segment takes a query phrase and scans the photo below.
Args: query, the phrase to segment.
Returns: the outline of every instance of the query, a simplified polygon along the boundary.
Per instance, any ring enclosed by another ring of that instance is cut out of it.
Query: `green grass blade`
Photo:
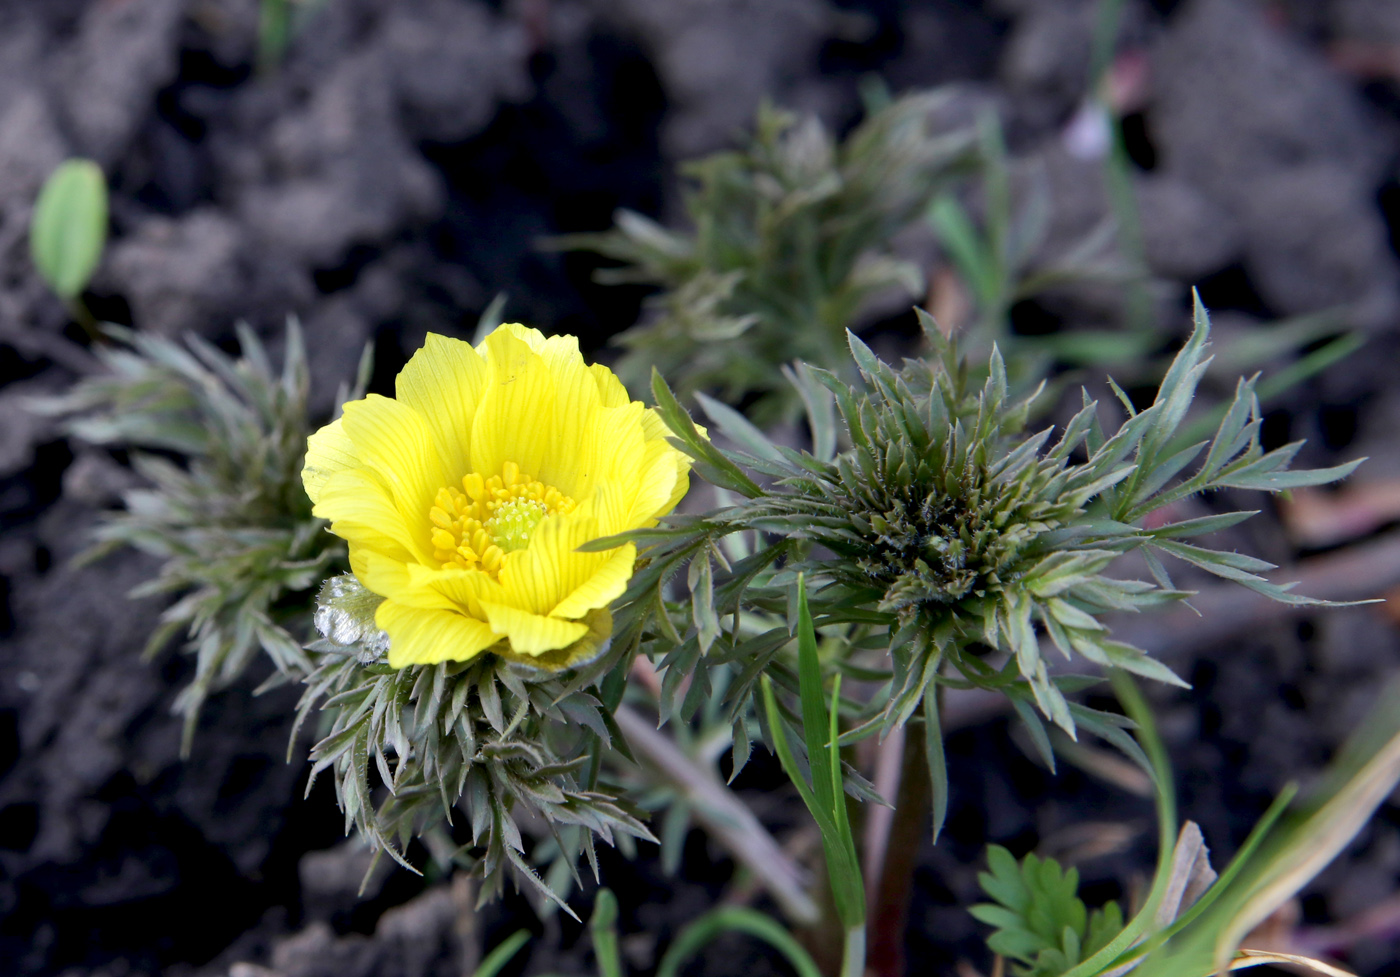
[[[798,649],[800,698],[804,733],[811,773],[813,790],[818,804],[826,811],[833,812],[836,794],[833,785],[839,763],[834,770],[828,747],[829,728],[820,664],[814,630],[807,598],[804,577],[798,576]]]
[[[947,815],[949,795],[949,788],[938,700],[938,685],[931,685],[925,692],[923,697],[926,759],[929,768],[932,800],[932,842],[937,843]]]
[[[770,943],[791,964],[798,977],[823,977],[815,962],[790,934],[768,916],[750,908],[734,906],[716,909],[699,918],[683,930],[665,953],[656,972],[657,977],[678,977],[682,965],[696,952],[725,931],[738,931]]]
[[[763,675],[761,684],[771,732],[780,762],[815,820],[821,834],[831,887],[838,915],[847,927],[858,925],[864,916],[864,890],[849,828],[843,832],[831,808],[820,804],[812,788],[804,778],[784,732],[782,715],[777,706],[769,676]]]
[[[784,721],[775,699],[770,678],[765,674],[761,679],[761,689],[769,722],[769,727],[781,765],[797,789],[804,803],[817,821],[825,839],[829,822],[827,810],[819,806],[811,788],[803,776],[789,745],[783,725]]]
[[[855,908],[855,912],[848,911],[842,916],[848,927],[859,926],[864,920],[865,891],[848,814],[846,797],[843,785],[839,740],[839,710],[841,675],[835,677],[830,714],[828,746],[833,796],[832,813],[839,837],[842,857],[839,862],[830,867],[831,883],[835,890],[838,886],[837,904]]]
[[[594,910],[589,923],[597,970],[599,977],[622,977],[623,973],[620,959],[617,930],[618,904],[615,896],[608,888],[600,888],[595,898]]]
[[[1162,934],[1166,938],[1178,933],[1208,909],[1241,873],[1279,819],[1287,809],[1297,793],[1297,785],[1289,783],[1278,795],[1253,829],[1229,865],[1205,893]]]
[[[804,736],[807,745],[815,799],[827,816],[817,820],[830,826],[822,829],[830,880],[838,914],[848,929],[864,922],[865,892],[847,812],[839,750],[839,715],[835,706],[829,713],[826,705],[814,627],[806,595],[805,578],[798,576],[798,620],[799,684]],[[839,702],[839,675],[832,702]]]
[[[292,38],[292,6],[290,0],[262,0],[260,7],[258,41],[258,65],[261,71],[270,71],[280,65]]]
[[[525,930],[519,930],[508,937],[490,951],[473,973],[473,977],[495,977],[505,966],[530,940],[531,934]]]
[[[849,931],[864,924],[865,898],[864,884],[846,811],[835,716],[828,712],[823,694],[814,629],[806,598],[805,581],[799,577],[798,599],[799,691],[802,708],[803,734],[808,750],[812,784],[807,783],[787,741],[782,718],[767,675],[762,677],[762,691],[774,745],[785,771],[798,790],[820,830],[832,893],[838,916]]]
[[[1263,876],[1253,884],[1243,902],[1234,911],[1215,942],[1215,964],[1219,970],[1233,957],[1248,933],[1311,880],[1338,855],[1362,828],[1400,780],[1400,733],[1398,733],[1334,795],[1292,833],[1283,847],[1273,854]]]

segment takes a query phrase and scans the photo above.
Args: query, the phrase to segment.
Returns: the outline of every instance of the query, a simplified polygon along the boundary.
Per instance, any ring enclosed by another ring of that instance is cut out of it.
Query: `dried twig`
[[[709,770],[697,764],[651,722],[625,705],[620,705],[614,716],[635,756],[679,791],[692,806],[693,816],[730,854],[759,880],[792,921],[810,925],[819,919],[819,908],[808,893],[806,876],[758,820],[749,808]]]

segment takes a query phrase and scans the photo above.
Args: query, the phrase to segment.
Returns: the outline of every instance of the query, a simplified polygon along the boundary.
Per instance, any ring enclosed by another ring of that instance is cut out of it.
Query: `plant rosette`
[[[395,667],[472,659],[484,652],[551,671],[576,666],[597,656],[611,633],[609,605],[622,594],[633,572],[637,547],[629,542],[601,552],[577,552],[584,543],[652,525],[675,508],[688,489],[690,459],[667,442],[667,428],[655,411],[631,399],[618,378],[603,365],[585,365],[575,337],[549,337],[516,323],[497,328],[479,346],[432,334],[396,378],[396,399],[373,395],[345,404],[342,416],[309,437],[303,480],[317,516],[330,520],[332,532],[348,541],[351,569],[366,589],[382,598],[373,619],[388,636],[388,665]]]

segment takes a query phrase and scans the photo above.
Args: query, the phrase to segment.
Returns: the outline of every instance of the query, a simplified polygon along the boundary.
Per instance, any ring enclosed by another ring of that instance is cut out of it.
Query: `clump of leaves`
[[[286,676],[307,681],[301,718],[318,711],[322,733],[312,757],[316,772],[332,771],[347,823],[399,859],[406,841],[467,813],[460,854],[495,892],[511,872],[535,884],[513,816],[524,807],[579,833],[591,858],[591,835],[650,837],[622,798],[599,779],[610,749],[626,750],[612,717],[635,655],[659,660],[663,673],[662,710],[690,717],[715,691],[710,670],[723,666],[737,768],[748,756],[752,715],[773,743],[776,723],[801,724],[789,701],[835,673],[875,684],[873,696],[832,698],[837,746],[906,723],[921,709],[938,823],[947,804],[936,695],[940,686],[978,686],[1006,693],[1050,760],[1049,741],[1036,710],[1070,732],[1086,727],[1147,765],[1125,730],[1133,722],[1072,703],[1067,696],[1091,680],[1050,672],[1047,648],[1166,681],[1179,681],[1143,651],[1111,639],[1099,615],[1181,600],[1158,555],[1173,556],[1286,602],[1308,602],[1259,576],[1268,563],[1187,541],[1251,516],[1238,511],[1147,528],[1146,515],[1188,495],[1228,486],[1272,490],[1335,481],[1356,464],[1310,472],[1287,471],[1298,445],[1264,452],[1252,381],[1242,381],[1213,438],[1181,445],[1177,434],[1206,365],[1207,317],[1198,306],[1195,330],[1168,372],[1151,407],[1140,411],[1119,391],[1125,421],[1109,434],[1089,401],[1053,442],[1050,430],[1028,433],[1030,400],[1012,398],[999,356],[992,354],[979,384],[955,347],[925,321],[933,354],[892,369],[850,336],[856,382],[801,364],[788,373],[814,435],[811,453],[776,445],[733,409],[701,397],[712,422],[740,449],[722,451],[701,434],[658,374],[653,384],[659,412],[704,477],[733,494],[732,505],[629,534],[646,550],[613,618],[592,621],[595,660],[565,673],[540,673],[498,649],[473,662],[389,670],[372,616],[377,600],[341,577],[324,591],[316,616],[324,641],[303,649],[314,616],[311,586],[343,563],[339,544],[311,514],[300,478],[307,424],[305,361],[294,329],[280,375],[249,331],[238,360],[194,339],[189,346],[118,332],[126,346],[102,351],[110,370],[49,405],[91,442],[146,448],[134,462],[148,480],[100,530],[106,546],[131,545],[160,556],[163,569],[145,592],[180,592],[152,646],[183,630],[198,658],[196,679],[178,700],[189,730],[206,695],[241,672],[262,648]],[[799,578],[808,581],[811,621],[827,640],[799,667],[792,644],[800,609]],[[1110,578],[1108,566],[1130,550],[1144,553],[1154,581]],[[752,698],[763,675],[775,686],[774,708],[755,714]],[[668,601],[668,580],[687,563],[688,600]],[[869,799],[874,790],[843,764],[843,789]]]
[[[1066,871],[1052,858],[1042,859],[1031,853],[1018,863],[1006,848],[992,844],[987,853],[989,872],[978,873],[981,888],[995,902],[976,905],[970,908],[971,915],[996,929],[986,942],[991,950],[1013,960],[1012,973],[1020,977],[1059,977],[1109,943],[1123,928],[1123,916],[1116,901],[1089,912],[1078,896],[1078,871],[1072,867]]]
[[[1014,973],[1036,977],[1109,977],[1130,972],[1155,977],[1202,977],[1274,962],[1330,977],[1348,977],[1347,972],[1323,961],[1294,953],[1241,947],[1249,932],[1291,898],[1348,845],[1400,781],[1400,686],[1388,685],[1307,800],[1295,806],[1296,784],[1286,785],[1222,872],[1215,873],[1200,828],[1188,820],[1178,834],[1172,773],[1146,701],[1124,673],[1116,673],[1112,681],[1121,703],[1138,724],[1137,736],[1151,760],[1159,823],[1159,855],[1154,879],[1137,913],[1125,924],[1115,903],[1089,916],[1077,896],[1077,873],[1030,854],[1019,864],[1003,847],[988,846],[989,872],[979,876],[983,888],[996,902],[971,907],[972,915],[995,928],[988,940],[989,949],[1011,959]]]
[[[880,362],[856,337],[849,340],[864,383],[856,387],[819,368],[792,374],[808,403],[816,453],[777,446],[738,413],[710,399],[701,401],[713,424],[740,448],[722,451],[699,433],[658,374],[653,387],[663,417],[704,476],[740,496],[727,508],[635,536],[653,544],[651,565],[635,579],[618,616],[624,631],[656,612],[665,576],[689,560],[691,629],[666,639],[666,614],[647,647],[663,657],[665,691],[686,716],[710,693],[706,671],[718,662],[743,670],[728,692],[734,717],[740,718],[760,674],[795,690],[790,645],[796,574],[808,575],[814,621],[844,638],[825,667],[883,685],[869,700],[843,703],[851,740],[904,724],[923,706],[926,724],[936,730],[938,686],[978,686],[1008,695],[1050,764],[1054,756],[1037,712],[1072,734],[1085,727],[1146,764],[1124,729],[1133,723],[1071,702],[1068,696],[1091,680],[1050,671],[1048,651],[1184,686],[1181,680],[1143,650],[1113,639],[1100,616],[1113,611],[1146,610],[1190,596],[1173,585],[1160,556],[1168,555],[1287,603],[1315,603],[1259,576],[1273,565],[1242,554],[1211,549],[1191,540],[1250,518],[1252,511],[1235,511],[1148,527],[1146,515],[1190,495],[1226,487],[1277,490],[1336,481],[1358,462],[1315,471],[1288,471],[1299,444],[1265,452],[1259,441],[1261,419],[1251,380],[1242,382],[1212,438],[1181,445],[1176,437],[1207,363],[1208,317],[1198,303],[1194,332],[1169,369],[1150,408],[1139,410],[1116,388],[1126,420],[1108,433],[1089,399],[1054,441],[1051,429],[1027,433],[1030,399],[1012,399],[1000,358],[994,351],[980,387],[953,345],[924,320],[934,355],[894,369]],[[726,534],[756,531],[771,542],[733,565],[714,544]],[[1154,580],[1110,577],[1108,568],[1128,552],[1141,552]],[[947,783],[936,735],[928,743],[934,785]],[[837,454],[834,414],[840,417],[851,446]],[[765,627],[744,627],[743,609],[768,615]]]
[[[929,207],[927,217],[941,247],[967,289],[975,315],[969,332],[984,348],[994,342],[1001,344],[1013,378],[1046,376],[1055,359],[1071,365],[1123,366],[1154,353],[1159,338],[1151,331],[1127,329],[1064,332],[1043,336],[1022,336],[1011,330],[1010,311],[1015,303],[1073,283],[1104,283],[1128,291],[1145,277],[1138,264],[1126,258],[1116,241],[1117,224],[1110,216],[1061,253],[1046,254],[1046,239],[1050,229],[1054,203],[1042,174],[1033,168],[1022,181],[1013,181],[1013,168],[996,117],[989,112],[978,120],[977,172],[957,190],[941,193]],[[962,200],[973,196],[979,206],[969,210]]]
[[[309,647],[318,657],[299,708],[298,725],[318,707],[327,731],[311,752],[313,766],[307,793],[320,772],[331,769],[346,824],[409,870],[418,872],[401,854],[408,841],[464,810],[470,836],[453,855],[482,879],[481,900],[498,894],[508,873],[573,912],[532,870],[514,814],[524,804],[541,816],[558,838],[559,826],[580,825],[582,848],[597,873],[593,836],[612,844],[615,833],[655,841],[625,802],[587,782],[597,777],[588,767],[595,744],[607,749],[615,739],[611,716],[587,689],[618,660],[607,652],[594,664],[565,672],[543,671],[488,652],[471,661],[392,668],[386,662],[388,639],[374,624],[374,612],[381,600],[348,575],[329,580],[321,592],[316,619],[323,638]],[[605,610],[591,617],[589,642],[607,641],[612,620]]]
[[[91,443],[132,449],[132,465],[147,483],[123,495],[124,509],[105,515],[87,560],[127,545],[160,558],[160,571],[133,594],[177,594],[147,645],[149,655],[182,633],[196,659],[196,675],[175,701],[185,720],[183,751],[188,754],[199,711],[209,695],[237,679],[262,652],[277,668],[264,687],[287,680],[305,682],[296,728],[316,713],[320,737],[312,751],[312,778],[331,770],[346,824],[403,865],[406,841],[452,821],[454,809],[466,811],[470,836],[456,855],[484,878],[483,899],[497,892],[511,873],[553,896],[530,869],[515,815],[527,804],[552,827],[580,825],[582,850],[594,864],[593,835],[610,842],[617,833],[652,839],[628,806],[598,785],[597,754],[618,744],[609,713],[588,689],[618,660],[606,652],[612,622],[606,611],[595,613],[587,641],[605,651],[589,666],[561,673],[539,671],[498,649],[473,662],[391,669],[386,663],[387,639],[372,621],[381,598],[363,589],[352,575],[327,576],[346,569],[345,545],[313,514],[301,480],[307,437],[312,429],[307,413],[308,378],[301,333],[293,322],[287,333],[284,367],[274,372],[264,346],[249,329],[239,328],[241,355],[234,358],[196,337],[177,342],[111,327],[116,344],[95,349],[107,370],[84,380],[63,396],[33,404],[39,410],[66,417],[67,431]],[[342,391],[341,402],[360,396],[371,366],[367,350],[355,391]]]
[[[260,340],[246,326],[237,330],[242,354],[235,358],[193,335],[184,344],[108,326],[114,345],[94,349],[107,372],[84,379],[65,395],[34,403],[38,410],[67,417],[66,430],[89,443],[132,449],[131,465],[147,484],[124,493],[124,510],[107,514],[95,534],[99,543],[87,559],[127,545],[161,559],[158,575],[135,590],[132,595],[177,594],[146,647],[151,655],[182,633],[196,659],[196,676],[176,699],[174,710],[185,717],[182,751],[187,755],[200,710],[209,693],[234,681],[262,651],[278,669],[271,682],[302,678],[313,666],[302,645],[308,638],[314,590],[333,568],[345,564],[344,544],[324,531],[325,521],[313,517],[300,477],[310,423],[307,414],[308,375],[300,329],[289,325],[283,369],[275,371]],[[362,361],[361,383],[367,375],[369,359]]]
[[[671,232],[639,214],[621,211],[611,232],[562,238],[561,247],[592,249],[625,265],[598,273],[603,282],[657,284],[666,290],[647,322],[619,337],[628,350],[617,367],[624,381],[642,385],[654,365],[685,395],[700,390],[715,391],[732,403],[757,394],[754,416],[762,422],[791,414],[799,405],[780,377],[779,366],[797,358],[843,373],[849,365],[844,338],[874,293],[894,287],[915,296],[923,289],[920,269],[892,258],[889,238],[921,216],[931,200],[968,163],[975,138],[970,126],[939,126],[938,116],[947,114],[948,92],[904,97],[873,114],[838,145],[819,123],[768,107],[761,109],[753,142],[746,150],[716,154],[684,165],[681,172],[692,181],[685,206],[694,224],[694,233]]]
[[[967,327],[947,320],[940,325],[962,330],[972,351],[983,355],[994,342],[1000,346],[1013,387],[1051,376],[1057,363],[1071,371],[1050,379],[1052,387],[1088,370],[1113,369],[1118,379],[1136,385],[1159,381],[1168,363],[1161,353],[1163,334],[1152,326],[1150,309],[1143,309],[1144,289],[1151,280],[1141,259],[1132,194],[1123,199],[1114,189],[1115,211],[1068,248],[1046,251],[1054,204],[1042,172],[1029,160],[1012,163],[995,117],[989,113],[978,119],[977,171],[954,190],[942,192],[928,208],[928,220],[942,250],[965,287],[972,306]],[[1355,352],[1364,342],[1335,310],[1276,321],[1266,328],[1247,330],[1217,345],[1211,376],[1228,382],[1282,356],[1295,360],[1287,368],[1274,372],[1257,386],[1263,403]],[[1011,329],[1010,310],[1018,302],[1080,284],[1113,287],[1123,298],[1121,329],[1062,328],[1046,335],[1025,336]],[[1019,181],[1012,176],[1015,168],[1026,170]]]

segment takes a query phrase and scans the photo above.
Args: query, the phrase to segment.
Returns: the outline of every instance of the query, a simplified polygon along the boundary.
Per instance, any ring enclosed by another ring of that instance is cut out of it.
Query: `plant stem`
[[[80,295],[66,301],[66,306],[71,318],[80,326],[93,344],[104,345],[109,341],[102,333],[96,319]]]
[[[1111,146],[1104,160],[1106,187],[1117,226],[1119,246],[1135,272],[1132,278],[1125,286],[1126,304],[1126,324],[1130,330],[1140,332],[1153,329],[1151,296],[1146,287],[1146,263],[1140,216],[1133,184],[1133,167],[1124,142],[1121,120],[1111,112],[1107,123],[1111,128]]]
[[[259,72],[270,74],[280,65],[290,42],[292,15],[291,0],[261,0],[259,21],[259,38],[257,59]]]
[[[871,925],[870,970],[878,977],[902,977],[905,972],[904,939],[916,852],[928,830],[931,786],[922,735],[907,728],[903,746],[899,786],[883,861],[872,902]]]
[[[840,977],[864,977],[866,970],[866,930],[864,924],[847,928],[845,935],[844,949]]]

